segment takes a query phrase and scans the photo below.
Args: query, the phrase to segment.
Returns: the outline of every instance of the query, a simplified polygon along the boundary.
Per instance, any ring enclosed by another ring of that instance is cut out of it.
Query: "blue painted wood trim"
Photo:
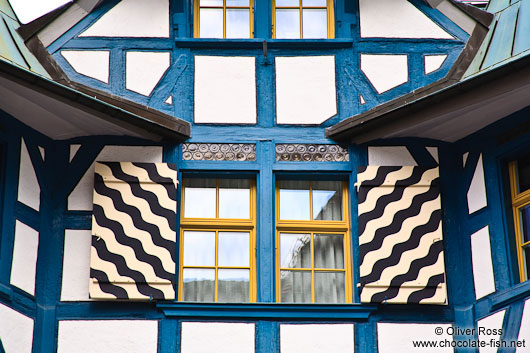
[[[351,48],[355,42],[351,39],[309,39],[299,40],[293,39],[289,40],[279,39],[264,39],[260,38],[252,39],[218,39],[196,38],[178,38],[174,40],[177,47],[188,48],[223,49],[262,49],[266,40],[268,49],[312,49],[316,50],[323,49],[332,49]]]
[[[517,301],[530,297],[530,281],[527,281],[498,292],[489,296],[489,301],[491,304],[491,308],[494,310],[501,308],[510,304]]]
[[[377,325],[374,320],[370,320],[370,322],[362,323],[355,323],[354,330],[354,335],[355,353],[374,353],[378,352],[378,348]]]
[[[502,328],[503,330],[500,340],[506,342],[509,346],[512,342],[516,342],[518,338],[524,310],[525,302],[519,302],[511,305],[508,309],[505,315]],[[516,347],[501,347],[498,349],[498,353],[516,353]],[[526,346],[528,343],[526,341]]]
[[[372,305],[346,304],[332,304],[328,305],[306,304],[280,304],[272,303],[238,304],[208,303],[203,304],[191,303],[160,303],[156,305],[158,309],[162,311],[166,317],[197,318],[233,318],[256,319],[300,320],[309,320],[313,319],[324,320],[367,320],[373,312],[377,311],[377,306]]]
[[[274,144],[270,141],[260,143],[257,147],[257,152],[260,157],[260,172],[257,182],[257,203],[258,201],[256,252],[257,278],[257,284],[258,288],[257,299],[260,302],[266,302],[273,303],[276,299],[276,290],[275,281],[276,277],[275,254],[275,208],[275,176],[269,165],[268,161],[274,158],[275,152]]]
[[[11,287],[5,285],[0,283],[0,297],[2,297],[6,299],[9,303],[12,299],[12,297],[13,295]]]
[[[263,353],[276,353],[280,351],[279,325],[277,322],[265,321],[258,321],[256,324],[256,352]]]
[[[158,321],[158,353],[170,353],[181,352],[178,349],[178,344],[180,340],[180,326],[178,321],[173,319],[167,319]]]

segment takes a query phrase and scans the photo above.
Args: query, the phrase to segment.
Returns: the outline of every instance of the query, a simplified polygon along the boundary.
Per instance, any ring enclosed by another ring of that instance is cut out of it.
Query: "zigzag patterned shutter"
[[[439,168],[431,168],[407,166],[400,167],[374,166],[358,168],[358,211],[361,302],[365,303],[440,304],[447,304],[446,292],[441,217],[441,207],[439,185]]]
[[[103,162],[95,164],[94,198],[93,203],[91,263],[89,292],[91,298],[100,299],[170,300],[175,298],[176,215],[176,190],[177,184],[176,165],[159,163]]]

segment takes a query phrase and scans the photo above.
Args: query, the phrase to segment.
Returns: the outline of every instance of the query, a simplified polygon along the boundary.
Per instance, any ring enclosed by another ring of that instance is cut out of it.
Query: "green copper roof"
[[[490,26],[490,29],[477,54],[464,75],[464,79],[486,72],[496,67],[504,65],[523,56],[530,55],[530,0],[491,0],[488,6],[487,11],[494,13],[495,17]]]
[[[0,0],[0,60],[8,61],[33,72],[49,78],[49,75],[39,62],[29,50],[16,30],[20,27],[20,24],[9,4],[7,0]]]

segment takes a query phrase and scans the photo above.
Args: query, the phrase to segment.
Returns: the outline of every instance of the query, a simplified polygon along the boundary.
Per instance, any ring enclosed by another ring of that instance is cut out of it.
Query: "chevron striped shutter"
[[[170,300],[175,298],[176,215],[176,195],[177,180],[176,165],[159,163],[102,162],[95,165],[94,199],[93,204],[91,261],[89,293],[92,299]]]
[[[440,304],[447,304],[446,292],[441,219],[441,207],[439,185],[439,169],[411,166],[390,167],[386,166],[367,166],[358,168],[358,212],[361,302],[365,303]]]

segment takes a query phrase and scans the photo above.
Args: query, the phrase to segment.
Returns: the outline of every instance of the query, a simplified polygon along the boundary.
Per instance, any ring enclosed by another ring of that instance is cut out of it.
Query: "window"
[[[346,183],[339,181],[321,181],[279,180],[276,189],[276,206],[277,290],[277,301],[282,302],[311,303],[338,303],[351,302],[350,248],[348,222],[348,197]]]
[[[253,0],[196,0],[194,11],[194,36],[198,38],[253,38]]]
[[[515,228],[516,244],[518,259],[518,264],[521,282],[529,279],[530,273],[530,154],[511,162],[509,166],[511,197]]]
[[[249,302],[256,300],[255,271],[255,221],[256,217],[255,184],[253,180],[235,179],[220,179],[190,178],[184,180],[181,218],[179,299],[183,301],[206,302]]]
[[[300,38],[313,39],[334,38],[333,0],[273,0],[273,38],[284,39],[295,39]]]

